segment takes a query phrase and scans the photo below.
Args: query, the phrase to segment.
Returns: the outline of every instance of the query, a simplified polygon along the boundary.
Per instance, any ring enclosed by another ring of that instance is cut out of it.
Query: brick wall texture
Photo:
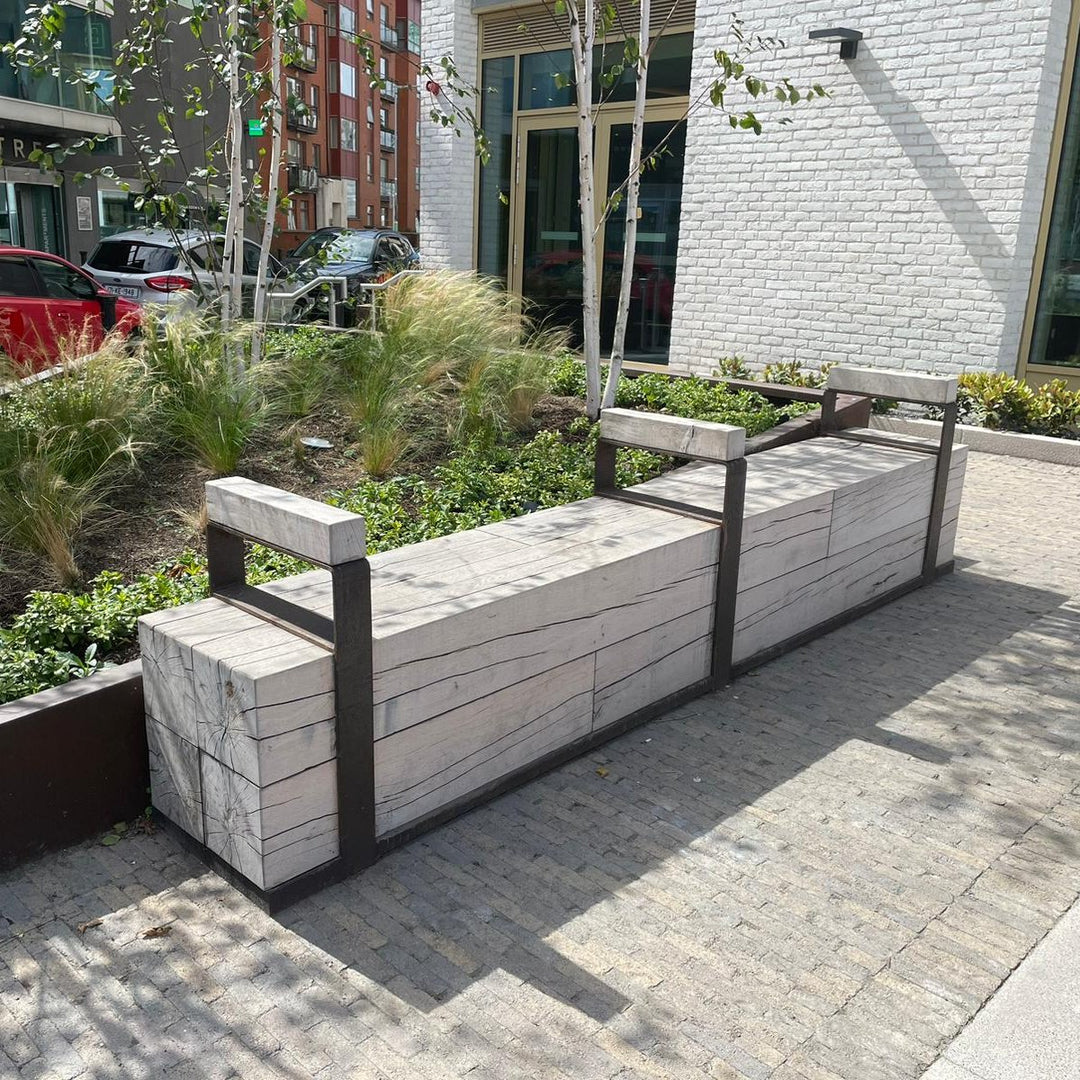
[[[723,356],[740,355],[755,368],[771,361],[796,361],[807,367],[833,361],[923,371],[1015,369],[1042,206],[1068,28],[1070,0],[781,0],[746,0],[736,5],[707,0],[698,6],[692,95],[700,93],[716,72],[713,50],[730,42],[729,13],[735,7],[749,29],[787,40],[777,57],[754,59],[758,75],[789,74],[799,86],[820,81],[833,97],[794,110],[790,126],[775,126],[783,110],[773,101],[757,109],[768,126],[763,136],[731,131],[724,117],[705,105],[689,117],[671,356],[672,367],[709,372]],[[421,245],[430,265],[471,266],[474,192],[472,142],[425,125]],[[464,0],[432,0],[425,4],[425,58],[451,52],[468,77],[475,75],[476,19]],[[842,61],[836,44],[808,40],[809,30],[836,25],[857,28],[865,35],[856,61]]]
[[[439,268],[468,269],[474,266],[473,245],[475,210],[475,164],[474,141],[471,131],[442,127],[430,119],[434,99],[424,90],[421,76],[420,102],[421,156],[420,243],[425,265]],[[430,64],[438,79],[440,57],[450,57],[456,65],[462,82],[475,86],[478,80],[478,19],[472,14],[469,0],[425,0],[423,11],[423,42],[422,63]],[[463,101],[462,105],[475,107],[475,102]]]
[[[785,38],[789,46],[762,69],[824,84],[833,98],[794,110],[792,126],[770,128],[761,136],[733,132],[714,110],[698,110],[689,120],[671,363],[707,372],[721,356],[739,354],[755,366],[774,360],[795,360],[808,367],[834,360],[918,371],[1015,367],[1042,202],[1069,14],[1068,0],[810,0],[748,0],[737,7],[748,29]],[[706,85],[716,68],[712,51],[728,38],[729,5],[714,2],[698,5],[693,84]],[[838,59],[839,45],[807,41],[809,30],[836,25],[859,29],[866,35],[854,62]],[[768,119],[781,115],[779,107],[759,110]]]

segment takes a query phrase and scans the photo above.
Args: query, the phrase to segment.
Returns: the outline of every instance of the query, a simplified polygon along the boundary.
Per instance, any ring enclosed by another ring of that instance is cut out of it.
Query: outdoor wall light
[[[841,27],[810,31],[809,36],[810,40],[840,41],[840,50],[839,54],[841,59],[853,59],[857,56],[858,48],[858,43],[864,35],[859,31]]]

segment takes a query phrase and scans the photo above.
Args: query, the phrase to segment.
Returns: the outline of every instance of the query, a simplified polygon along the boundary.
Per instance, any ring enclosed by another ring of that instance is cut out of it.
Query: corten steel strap
[[[212,522],[207,525],[206,544],[211,595],[329,649],[333,658],[337,759],[339,857],[343,874],[369,865],[375,861],[374,728],[370,567],[367,557],[336,563],[324,563],[280,546],[265,537],[249,534]],[[330,619],[245,583],[244,541],[252,541],[317,564],[330,572],[333,602]]]
[[[827,388],[823,400],[821,426],[821,435],[850,441],[932,455],[936,458],[930,510],[920,578],[926,583],[935,579],[939,573],[937,563],[957,418],[958,406],[955,399],[944,403],[924,398],[898,397],[893,393],[875,392],[845,388],[842,393],[870,398],[887,398],[913,404],[932,405],[943,410],[941,437],[936,447],[923,445],[871,431],[840,430],[837,425],[836,413],[837,389]]]
[[[719,554],[714,598],[713,639],[709,684],[714,689],[727,685],[732,677],[734,630],[742,531],[745,505],[746,459],[742,457],[727,460],[695,454],[675,456],[724,466],[725,480],[723,510],[719,511],[618,487],[616,481],[616,454],[620,447],[646,450],[671,456],[673,452],[669,449],[608,439],[601,437],[596,445],[594,493],[598,496],[665,511],[720,526]]]

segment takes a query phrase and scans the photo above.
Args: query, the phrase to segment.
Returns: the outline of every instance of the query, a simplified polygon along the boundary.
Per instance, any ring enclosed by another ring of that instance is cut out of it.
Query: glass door
[[[685,120],[647,121],[643,131],[642,160],[649,162],[641,177],[636,241],[624,359],[645,363],[666,363],[668,358],[677,256],[685,140]],[[615,207],[604,229],[601,313],[601,341],[604,351],[611,350],[624,257],[625,213],[622,207]],[[607,137],[606,193],[609,198],[624,185],[629,172],[631,123],[611,123]]]
[[[518,118],[517,126],[513,221],[512,287],[523,297],[536,321],[571,327],[572,345],[582,345],[583,256],[586,246],[581,226],[577,131],[573,116],[560,110],[557,115]],[[667,363],[677,252],[685,137],[682,107],[664,105],[650,109],[644,133],[643,154],[656,156],[642,178],[639,219],[625,358],[648,363]],[[597,120],[595,165],[598,206],[624,184],[629,170],[631,109],[622,106],[605,110]],[[617,206],[592,245],[597,259],[603,251],[601,278],[601,351],[610,351],[616,314],[625,230],[624,211]]]
[[[571,326],[575,346],[581,344],[581,312],[583,293],[582,262],[583,243],[579,202],[577,127],[538,127],[522,124],[519,133],[518,154],[522,169],[518,195],[521,211],[515,253],[518,289],[538,322]]]

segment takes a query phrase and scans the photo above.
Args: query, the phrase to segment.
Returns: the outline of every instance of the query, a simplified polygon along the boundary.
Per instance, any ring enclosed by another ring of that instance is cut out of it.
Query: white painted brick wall
[[[420,98],[421,143],[420,248],[424,265],[437,268],[468,269],[473,267],[473,239],[475,215],[475,161],[474,140],[470,130],[464,129],[457,136],[453,129],[440,127],[430,120],[431,96],[423,87],[425,80],[421,79]],[[439,78],[438,60],[445,55],[452,58],[463,82],[475,86],[478,80],[478,20],[472,13],[469,0],[425,0],[423,7],[422,61],[430,65]],[[475,101],[465,101],[465,105],[476,107]]]
[[[756,368],[772,360],[795,360],[812,367],[828,360],[941,372],[1015,367],[1041,208],[1069,13],[1069,0],[757,0],[732,5],[711,0],[698,6],[693,85],[706,86],[716,69],[712,50],[728,41],[728,12],[736,7],[749,29],[785,38],[789,46],[760,74],[790,73],[798,84],[820,80],[834,97],[795,109],[791,127],[770,127],[761,137],[734,132],[708,107],[689,120],[671,365],[708,372],[722,356],[741,355]],[[861,30],[865,36],[855,61],[839,60],[838,45],[806,40],[810,29],[839,25]],[[766,106],[758,112],[774,118],[778,109]]]

